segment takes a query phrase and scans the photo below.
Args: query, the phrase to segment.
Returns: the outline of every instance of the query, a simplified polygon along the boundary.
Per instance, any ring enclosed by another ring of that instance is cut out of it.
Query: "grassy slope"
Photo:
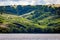
[[[60,27],[60,16],[56,13],[56,14],[55,13],[51,13],[51,12],[44,12],[44,11],[40,11],[40,10],[38,10],[37,14],[36,13],[32,13],[26,16],[23,17],[33,21],[41,26],[42,28],[48,28],[49,27],[50,28],[54,27],[54,28],[57,27],[57,28]],[[36,15],[38,15],[38,17],[35,17]],[[39,12],[39,14],[38,13]],[[57,10],[56,10],[57,11]],[[34,18],[33,18],[34,17]]]
[[[27,19],[20,16],[8,14],[3,14],[1,15],[0,16],[0,31],[4,32],[13,32],[11,33],[15,32],[13,31],[14,29],[16,33],[17,32],[30,32],[30,31],[33,32],[31,31],[35,32],[33,30],[37,29],[35,28],[40,29],[43,31],[45,30],[43,29],[47,30],[51,30],[55,29],[56,31],[59,27],[60,29],[59,24],[60,26],[60,19],[58,15],[53,15],[55,16],[50,15],[49,17],[49,15],[46,17],[42,19],[38,19],[44,16],[45,15],[47,14],[43,14],[37,18],[36,18],[32,20]],[[19,26],[17,26],[17,24],[22,25],[21,27]],[[37,20],[38,21],[33,21],[33,20]],[[31,30],[29,31],[27,30]],[[30,15],[30,14],[29,13],[29,15]],[[46,29],[46,28],[47,28],[48,29]],[[49,29],[49,28],[50,28],[51,29]],[[8,30],[9,31],[7,31],[7,30]],[[40,31],[41,30],[39,30],[39,31]]]
[[[0,15],[1,18],[0,19],[2,19],[3,21],[0,20],[1,22],[0,22],[0,26],[1,28],[6,28],[9,29],[10,31],[11,29],[13,30],[15,28],[15,29],[18,29],[20,31],[24,29],[21,29],[21,27],[17,25],[22,25],[22,26],[25,26],[23,28],[25,27],[25,29],[29,30],[29,28],[35,29],[34,28],[44,28],[39,25],[39,24],[36,23],[33,23],[33,21],[29,20],[19,16],[16,16],[16,15],[11,15],[11,14],[2,14],[2,15]],[[18,28],[18,27],[20,27]],[[12,28],[14,28],[12,29]],[[3,32],[4,32],[4,31]]]
[[[21,16],[23,17],[15,15],[7,14],[3,13],[5,14],[0,15],[0,31],[3,32],[17,32],[15,33],[20,32],[41,32],[39,31],[48,32],[59,32],[60,30],[60,19],[59,15],[51,13],[52,12],[46,12],[38,10],[39,14],[35,14],[33,11],[30,15],[30,13],[26,15]],[[36,17],[34,16],[39,15]],[[41,15],[40,13],[41,11]],[[19,26],[18,27],[18,25],[19,25]],[[20,25],[21,25],[21,26],[20,27]],[[5,30],[5,28],[6,28],[6,29]]]

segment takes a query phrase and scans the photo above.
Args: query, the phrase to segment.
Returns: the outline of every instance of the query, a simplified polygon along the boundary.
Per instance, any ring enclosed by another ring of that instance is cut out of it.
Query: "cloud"
[[[43,5],[48,4],[60,4],[60,0],[0,0],[0,5],[40,5],[45,4]]]
[[[45,4],[60,4],[60,0],[43,0],[47,3]]]

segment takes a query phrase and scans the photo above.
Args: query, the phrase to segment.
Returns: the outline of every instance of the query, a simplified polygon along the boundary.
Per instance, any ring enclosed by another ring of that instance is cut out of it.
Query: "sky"
[[[0,6],[3,5],[39,5],[52,4],[60,4],[60,0],[0,0]]]

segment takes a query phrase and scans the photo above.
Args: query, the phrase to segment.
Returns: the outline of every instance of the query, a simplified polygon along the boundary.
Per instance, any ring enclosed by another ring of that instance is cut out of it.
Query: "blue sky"
[[[15,5],[13,4],[18,5],[35,5],[46,4],[54,4],[52,3],[56,4],[60,4],[60,0],[0,0],[0,5]]]

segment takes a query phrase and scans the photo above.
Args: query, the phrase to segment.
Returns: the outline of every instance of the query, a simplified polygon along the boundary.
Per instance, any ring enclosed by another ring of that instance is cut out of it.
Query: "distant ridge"
[[[56,7],[60,7],[60,4],[49,4],[48,6]]]

